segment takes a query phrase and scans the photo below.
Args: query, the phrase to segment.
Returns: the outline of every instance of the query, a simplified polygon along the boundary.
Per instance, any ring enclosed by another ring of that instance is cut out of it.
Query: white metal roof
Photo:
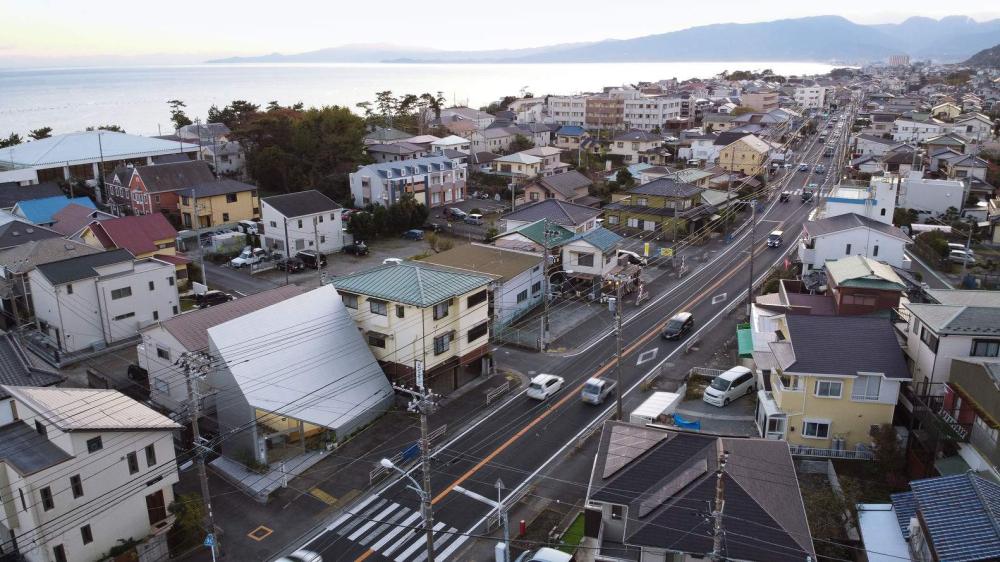
[[[681,398],[679,394],[670,392],[655,392],[634,410],[630,415],[651,418],[655,418],[666,411],[672,405],[678,402]]]
[[[61,430],[66,431],[131,430],[172,430],[181,427],[161,414],[115,390],[71,388],[3,386],[4,390],[22,405],[48,421]]]
[[[902,535],[892,504],[857,504],[858,521],[864,545],[869,562],[892,562],[902,560],[909,560],[909,552],[907,544]]]
[[[16,167],[41,167],[92,162],[118,160],[142,156],[150,156],[182,152],[198,152],[198,145],[109,131],[85,131],[52,136],[45,139],[24,143],[0,150],[0,165],[12,165]]]
[[[351,419],[365,416],[370,409],[382,403],[394,391],[333,286],[327,285],[210,328],[208,332],[212,351],[222,357],[250,405],[256,408],[333,429],[351,425]],[[266,353],[248,348],[247,341],[255,341],[266,348]]]

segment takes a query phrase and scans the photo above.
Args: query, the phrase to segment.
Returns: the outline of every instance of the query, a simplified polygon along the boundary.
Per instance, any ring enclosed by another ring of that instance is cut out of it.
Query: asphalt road
[[[581,403],[577,396],[584,381],[591,376],[615,376],[615,339],[611,333],[574,356],[566,358],[552,373],[566,378],[565,389],[545,403],[536,402],[519,393],[503,403],[487,417],[441,445],[436,452],[431,479],[434,512],[436,560],[454,559],[475,535],[484,534],[484,522],[495,509],[496,481],[500,478],[506,486],[505,496],[516,493],[541,471],[557,461],[580,438],[613,412],[614,400],[598,407]],[[743,306],[750,274],[749,229],[744,228],[724,251],[669,291],[655,297],[623,325],[622,384],[624,411],[628,411],[641,400],[636,390],[642,378],[656,370],[676,379],[684,373],[670,373],[671,361],[695,340],[711,346],[713,322],[724,316],[731,306]],[[417,494],[399,480],[363,497],[299,547],[321,553],[324,561],[394,560],[398,562],[424,562],[426,555]],[[803,204],[797,195],[784,204],[772,196],[755,230],[753,274],[756,283],[761,282],[771,266],[780,265],[790,251],[815,203]],[[823,177],[807,172],[789,173],[772,185],[771,194],[787,189],[797,192],[808,183],[820,183],[823,193],[834,183],[840,167],[836,167]],[[666,319],[681,310],[694,313],[697,330],[680,342],[663,340],[658,333]],[[822,146],[812,145],[803,161],[830,164],[842,157],[848,125],[844,127],[837,158],[821,158]],[[768,231],[783,229],[786,246],[768,249],[764,241]],[[422,473],[414,468],[410,474],[419,481]]]

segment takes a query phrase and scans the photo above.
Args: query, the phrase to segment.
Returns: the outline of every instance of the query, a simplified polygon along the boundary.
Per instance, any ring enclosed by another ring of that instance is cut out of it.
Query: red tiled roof
[[[175,239],[178,233],[162,214],[155,214],[122,217],[110,220],[93,223],[90,227],[93,233],[106,248],[125,248],[135,255],[140,255],[157,251],[156,241]]]
[[[181,255],[154,254],[153,258],[175,265],[183,265],[192,263],[191,259],[185,256]]]

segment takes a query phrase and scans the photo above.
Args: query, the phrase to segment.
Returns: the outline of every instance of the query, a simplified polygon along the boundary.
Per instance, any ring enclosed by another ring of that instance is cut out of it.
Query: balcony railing
[[[855,460],[874,460],[874,453],[872,449],[859,443],[853,450],[849,449],[836,449],[820,448],[790,444],[789,448],[792,455],[802,457],[837,458]]]

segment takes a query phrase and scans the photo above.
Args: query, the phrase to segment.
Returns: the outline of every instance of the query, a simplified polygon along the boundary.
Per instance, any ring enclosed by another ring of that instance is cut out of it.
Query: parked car
[[[635,265],[639,265],[646,266],[648,261],[645,257],[641,256],[637,253],[629,250],[619,249],[617,252],[617,256],[619,259],[624,257],[627,258],[629,263]]]
[[[300,549],[286,556],[279,558],[274,562],[322,562],[322,558],[320,554],[312,551]]]
[[[303,261],[295,256],[290,258],[284,258],[277,261],[275,265],[277,269],[290,272],[297,272],[305,270],[305,265]]]
[[[775,230],[770,232],[766,241],[767,246],[774,248],[781,246],[783,242],[783,231]]]
[[[369,254],[369,249],[366,244],[362,241],[356,241],[343,247],[343,252],[349,254],[357,256],[363,256]]]
[[[967,265],[972,265],[976,264],[976,259],[974,256],[967,253],[963,250],[953,250],[949,252],[948,260],[955,263],[964,263]]]
[[[239,268],[251,266],[266,260],[267,258],[267,252],[261,248],[250,249],[248,246],[237,257],[230,260],[230,266],[233,268]]]
[[[967,254],[973,256],[975,255],[974,251],[970,248],[966,248],[965,244],[953,243],[948,243],[949,251],[960,251]]]
[[[326,267],[327,263],[326,257],[321,253],[319,253],[314,250],[302,250],[297,252],[295,258],[301,261],[305,267],[316,269]],[[367,246],[365,249],[365,253],[367,253]]]
[[[199,308],[206,308],[234,300],[235,300],[235,297],[229,294],[216,290],[211,290],[204,293],[198,294],[195,295],[195,302]]]
[[[667,340],[678,339],[690,332],[694,325],[693,316],[690,312],[680,312],[672,317],[667,323],[662,332],[662,337]]]
[[[751,394],[755,388],[753,371],[746,367],[738,366],[730,369],[714,378],[703,394],[703,402],[719,407],[726,406],[733,400],[742,396]]]
[[[581,391],[581,400],[586,403],[597,405],[602,404],[607,397],[613,392],[616,386],[616,382],[603,378],[589,378]]]
[[[414,240],[418,241],[424,239],[424,232],[419,229],[412,229],[404,232],[402,236],[405,239]]]
[[[572,555],[553,548],[546,547],[542,547],[535,551],[527,551],[521,554],[514,562],[568,562],[573,559]]]
[[[446,218],[457,220],[464,220],[467,215],[468,214],[458,208],[454,207],[450,207],[446,209],[445,214]]]
[[[474,225],[481,225],[484,223],[482,214],[472,213],[463,218],[463,222]]]
[[[558,392],[564,385],[564,379],[555,375],[545,374],[539,374],[532,378],[526,393],[528,397],[538,400],[546,400],[551,396]]]
[[[247,220],[241,220],[236,225],[237,229],[241,232],[248,235],[255,235],[260,234],[257,221]]]

